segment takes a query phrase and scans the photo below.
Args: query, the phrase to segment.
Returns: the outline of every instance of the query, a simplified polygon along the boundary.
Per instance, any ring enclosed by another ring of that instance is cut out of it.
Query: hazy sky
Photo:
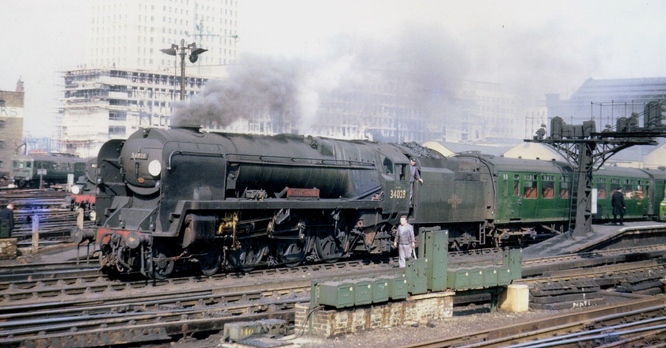
[[[400,55],[401,60],[409,59],[409,54],[422,55],[431,50],[442,51],[454,58],[433,63],[446,65],[466,79],[502,83],[533,94],[559,93],[566,97],[588,78],[600,79],[666,76],[666,0],[611,0],[601,1],[505,0],[501,1],[349,0],[239,0],[239,51],[294,60],[312,60],[338,53],[353,56],[360,52],[388,46],[397,38],[410,40],[409,51]],[[0,52],[0,90],[14,90],[19,76],[26,82],[25,130],[34,136],[51,136],[52,116],[57,110],[62,82],[58,72],[82,64],[84,57],[84,41],[89,2],[85,0],[0,0],[2,48]],[[389,62],[392,57],[374,57]]]

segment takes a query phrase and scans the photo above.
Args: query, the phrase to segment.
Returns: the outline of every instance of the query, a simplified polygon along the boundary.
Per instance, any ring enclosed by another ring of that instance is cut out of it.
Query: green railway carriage
[[[593,183],[593,195],[596,191],[596,204],[593,199],[593,202],[596,206],[595,220],[608,220],[613,218],[613,210],[611,204],[611,198],[615,190],[621,188],[624,196],[626,208],[625,219],[635,219],[642,218],[650,214],[650,196],[649,194],[651,178],[647,173],[636,169],[613,167],[597,171],[594,176]]]
[[[86,159],[84,159],[65,154],[33,154],[29,155],[15,156],[12,161],[11,175],[17,187],[22,188],[34,188],[39,186],[40,177],[39,171],[44,170],[45,174],[41,175],[44,185],[65,184],[67,181],[68,174],[74,174],[75,178],[86,173]]]
[[[569,164],[562,162],[518,159],[476,154],[462,154],[457,157],[475,157],[484,165],[480,167],[483,176],[487,176],[489,185],[486,195],[492,197],[493,213],[487,224],[500,230],[498,234],[520,234],[526,230],[533,230],[537,232],[548,231],[565,231],[568,223],[571,201],[572,179],[572,169]]]
[[[574,183],[574,168],[566,162],[517,159],[500,157],[475,153],[464,153],[456,156],[462,162],[476,160],[478,164],[475,172],[479,173],[478,182],[484,184],[483,192],[468,190],[468,195],[457,194],[462,202],[474,201],[478,208],[486,208],[485,212],[477,209],[472,213],[468,210],[468,221],[482,221],[478,237],[479,241],[494,239],[497,245],[501,239],[512,237],[522,238],[529,234],[548,233],[560,233],[568,230],[572,211]],[[612,167],[594,172],[594,190],[593,203],[597,209],[594,218],[598,221],[608,221],[612,219],[611,194],[618,186],[623,189],[627,211],[624,219],[658,219],[660,204],[664,199],[665,191],[665,171]],[[456,211],[452,203],[448,214]],[[448,221],[460,221],[460,219],[451,219]]]
[[[651,176],[650,177],[649,190],[646,190],[650,198],[648,212],[649,216],[654,217],[662,221],[666,221],[666,217],[660,217],[660,205],[664,203],[666,198],[666,171],[662,170],[643,169],[641,170]]]
[[[625,199],[626,210],[625,219],[640,219],[656,217],[659,212],[659,204],[664,198],[664,172],[656,170],[640,170],[629,168],[613,167],[609,167],[596,172],[594,178],[594,186],[593,188],[596,192],[596,210],[595,219],[603,221],[613,219],[612,213],[611,200],[612,194],[617,188],[621,188]]]

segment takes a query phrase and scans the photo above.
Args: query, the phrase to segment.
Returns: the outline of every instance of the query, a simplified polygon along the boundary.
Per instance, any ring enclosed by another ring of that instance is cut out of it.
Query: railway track
[[[242,287],[234,291],[225,291],[221,294],[216,294],[219,290],[193,290],[176,294],[123,296],[106,303],[117,302],[100,306],[78,306],[74,308],[64,309],[60,306],[53,310],[46,308],[31,308],[31,312],[0,314],[0,344],[10,346],[17,345],[39,347],[65,346],[70,347],[91,347],[120,344],[131,335],[131,342],[157,341],[170,338],[170,336],[203,330],[221,330],[224,324],[231,321],[266,318],[282,318],[292,321],[294,304],[309,301],[309,286],[299,286],[283,285],[257,290],[254,286]]]
[[[331,264],[316,264],[291,268],[276,268],[243,273],[224,273],[209,277],[182,277],[160,281],[132,280],[120,281],[108,279],[84,263],[84,268],[72,270],[73,264],[58,266],[64,268],[58,271],[53,264],[44,264],[43,274],[52,274],[52,278],[18,280],[5,278],[20,275],[26,269],[18,266],[13,270],[0,270],[0,346],[15,346],[48,347],[54,346],[85,347],[113,345],[123,342],[142,342],[168,340],[175,336],[196,332],[221,330],[224,324],[231,321],[276,318],[293,319],[292,309],[295,303],[308,302],[311,280],[315,278],[339,276],[359,276],[382,273],[391,274],[401,271],[387,267],[393,260],[385,259],[347,261]],[[583,277],[598,277],[601,273],[613,277],[614,273],[632,274],[640,267],[659,267],[658,263],[647,259],[664,255],[666,248],[658,246],[605,251],[585,255],[570,255],[524,260],[524,273],[533,274],[525,281],[535,283],[541,281],[553,282],[560,278]],[[453,266],[466,263],[468,259],[464,253],[451,257]],[[490,261],[496,256],[496,251],[477,252],[471,258],[486,255]],[[570,267],[589,268],[584,275],[580,269],[571,274]],[[634,261],[634,265],[614,265],[628,260]],[[92,272],[83,275],[77,272]]]
[[[109,279],[98,271],[98,263],[94,260],[90,263],[81,262],[77,265],[75,261],[55,264],[49,263],[7,266],[0,270],[0,304],[29,299],[36,302],[41,298],[76,296],[86,293],[97,293],[107,291],[115,292],[119,288],[130,289],[134,288],[178,286],[180,284],[199,284],[208,283],[215,284],[220,282],[277,277],[288,275],[298,275],[308,281],[315,278],[314,274],[331,274],[337,272],[374,272],[383,271],[395,274],[398,270],[387,269],[387,265],[395,262],[391,257],[379,259],[353,260],[344,262],[264,269],[243,273],[219,273],[213,276],[193,276],[172,278],[160,281],[128,278],[123,281]],[[541,282],[553,282],[557,280],[569,280],[565,273],[553,274],[557,269],[569,270],[617,264],[632,259],[637,259],[637,255],[647,259],[666,254],[666,246],[627,248],[620,250],[600,251],[593,258],[589,255],[567,255],[523,261],[524,282],[532,283]],[[573,275],[579,280],[586,273],[588,278],[601,277],[608,274],[608,268],[600,268],[599,271],[574,271]],[[468,260],[462,257],[452,257],[451,266],[464,265]],[[660,267],[653,261],[645,261],[653,263],[650,269],[656,270]],[[627,266],[607,266],[621,270]]]
[[[624,347],[616,344],[621,340],[630,341],[636,339],[648,339],[655,338],[663,342],[665,338],[666,320],[663,313],[666,309],[666,299],[663,295],[629,301],[625,303],[600,307],[596,307],[558,315],[538,321],[490,328],[472,333],[454,337],[439,339],[402,346],[401,348],[461,347],[470,348],[511,347],[598,347],[604,346]],[[634,346],[643,346],[639,344]]]

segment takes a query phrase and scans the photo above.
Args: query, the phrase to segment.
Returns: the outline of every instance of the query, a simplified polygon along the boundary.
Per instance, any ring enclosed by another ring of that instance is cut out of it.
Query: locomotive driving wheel
[[[221,264],[221,253],[219,248],[215,245],[204,254],[199,257],[199,263],[200,269],[203,274],[207,276],[211,276],[218,272],[220,268]]]
[[[306,256],[306,245],[308,244],[303,241],[299,240],[285,240],[279,242],[277,246],[278,259],[284,264],[289,267],[295,267],[301,264],[305,260]]]
[[[337,262],[344,254],[344,247],[347,235],[343,232],[338,230],[336,234],[332,229],[320,229],[317,231],[316,242],[316,249],[322,261],[331,262]]]
[[[228,258],[231,265],[240,270],[245,271],[251,271],[258,265],[267,251],[267,246],[261,246],[256,243],[249,241],[240,241],[241,246],[236,250],[230,252]]]

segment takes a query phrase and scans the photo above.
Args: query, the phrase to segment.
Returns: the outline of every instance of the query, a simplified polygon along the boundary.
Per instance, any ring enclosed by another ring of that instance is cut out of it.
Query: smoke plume
[[[322,97],[334,92],[340,95],[359,95],[358,91],[370,85],[389,86],[392,95],[402,95],[410,102],[423,108],[434,100],[445,100],[456,88],[468,68],[464,51],[461,44],[435,25],[420,25],[402,30],[400,35],[379,40],[370,37],[342,35],[327,40],[328,52],[316,61],[252,56],[243,56],[238,64],[230,68],[228,80],[210,80],[202,92],[187,102],[176,103],[172,126],[193,126],[224,127],[239,119],[248,119],[257,114],[264,113],[290,115],[300,132],[309,132],[312,125],[319,122],[319,110]],[[361,100],[360,104],[377,103],[372,100]]]

